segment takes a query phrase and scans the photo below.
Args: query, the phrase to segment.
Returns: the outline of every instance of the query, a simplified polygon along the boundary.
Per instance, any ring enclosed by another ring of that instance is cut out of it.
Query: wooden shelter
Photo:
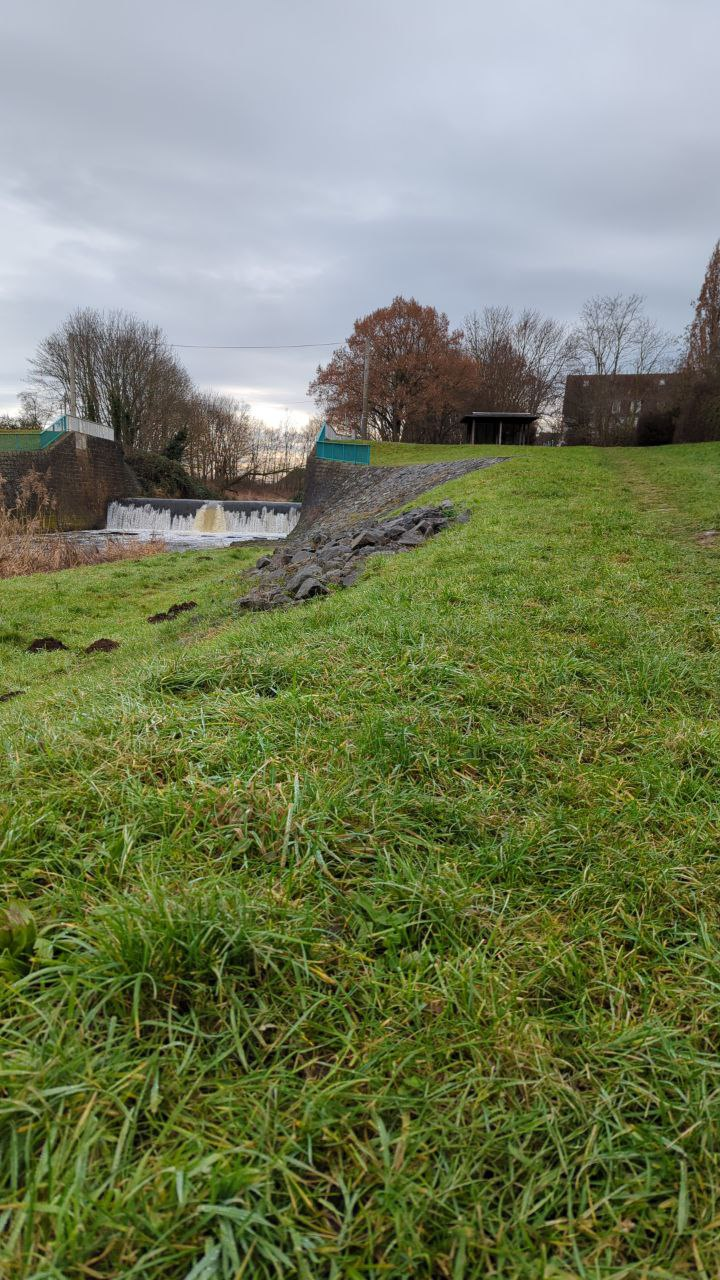
[[[523,445],[534,443],[533,425],[540,415],[527,412],[474,411],[463,416],[460,420],[466,429],[466,444]]]

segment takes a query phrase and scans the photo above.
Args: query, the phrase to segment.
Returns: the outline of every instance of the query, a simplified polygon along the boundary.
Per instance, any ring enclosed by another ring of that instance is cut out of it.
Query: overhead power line
[[[335,347],[343,345],[344,340],[339,341],[291,344],[182,344],[174,343],[170,345],[178,349],[231,350],[271,350],[304,349],[316,347]]]

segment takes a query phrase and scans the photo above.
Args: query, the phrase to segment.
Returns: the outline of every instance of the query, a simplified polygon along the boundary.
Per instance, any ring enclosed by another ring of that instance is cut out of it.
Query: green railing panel
[[[65,434],[63,431],[10,431],[0,430],[0,454],[4,453],[31,452],[42,450],[53,444]]]
[[[325,459],[366,465],[370,465],[370,444],[353,438],[345,439],[338,438],[336,433],[331,431],[324,421],[316,438],[316,457]],[[328,432],[334,438],[327,439]]]
[[[316,445],[316,453],[319,458],[344,462],[370,465],[370,444],[355,442],[341,442],[319,441]]]

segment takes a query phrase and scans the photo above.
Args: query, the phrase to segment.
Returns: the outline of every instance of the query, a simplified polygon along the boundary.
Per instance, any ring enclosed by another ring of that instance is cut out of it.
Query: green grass
[[[443,461],[453,461],[481,457],[528,457],[528,449],[514,446],[468,445],[461,446],[381,444],[374,443],[371,447],[371,465],[386,465],[390,466],[422,464]]]
[[[0,843],[6,892],[30,905],[40,928],[35,953],[1,976],[0,1274],[11,1279],[302,1277],[311,1280],[716,1276],[720,1267],[720,622],[718,554],[693,535],[720,522],[720,445],[640,451],[508,450],[516,460],[436,490],[471,508],[473,518],[406,556],[372,562],[358,587],[285,614],[231,615],[240,570],[257,551],[171,557],[2,584],[3,682],[29,691],[0,709],[3,738]],[[23,655],[20,641],[51,632],[75,646],[70,654]],[[373,460],[398,464],[468,451],[376,448]],[[142,618],[190,595],[198,611],[153,629]],[[121,640],[120,651],[91,660],[76,649],[101,634]]]
[[[103,701],[120,678],[134,679],[139,665],[155,655],[171,656],[184,650],[200,629],[205,633],[213,620],[226,620],[228,600],[236,596],[239,573],[253,563],[263,548],[256,544],[206,552],[162,554],[139,560],[11,579],[0,583],[0,695],[12,687],[25,690],[23,701],[0,707],[9,726],[38,710],[47,715],[66,714],[69,702],[95,692]],[[177,603],[193,599],[199,611],[186,613],[167,623],[148,625],[147,618]],[[68,652],[26,653],[31,640],[45,636],[57,638],[67,646]],[[118,641],[120,649],[110,654],[83,655],[82,649],[101,637]]]

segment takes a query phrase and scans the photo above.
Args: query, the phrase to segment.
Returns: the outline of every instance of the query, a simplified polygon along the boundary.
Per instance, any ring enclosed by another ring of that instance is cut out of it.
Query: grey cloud
[[[501,7],[482,0],[303,0],[191,0],[126,0],[121,7],[85,0],[14,0],[4,8],[0,87],[0,405],[12,405],[36,342],[77,305],[122,306],[161,324],[175,342],[270,343],[344,338],[356,316],[404,292],[442,307],[457,324],[468,310],[493,302],[534,305],[570,321],[588,294],[613,290],[646,292],[650,311],[675,332],[683,328],[719,227],[718,92],[715,59],[720,23],[716,0],[607,0],[600,6],[581,0],[507,0]],[[316,364],[327,352],[181,352],[191,372],[202,383],[234,387],[262,402],[300,407]]]

